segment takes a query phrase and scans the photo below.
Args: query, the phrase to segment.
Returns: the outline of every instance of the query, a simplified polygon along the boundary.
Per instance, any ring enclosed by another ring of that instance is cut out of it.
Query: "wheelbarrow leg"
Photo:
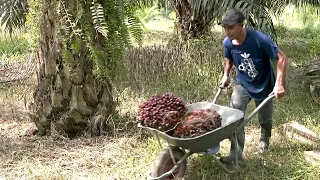
[[[213,156],[212,156],[214,160],[222,169],[228,173],[232,174],[233,173],[237,170],[232,170],[226,167],[226,165],[219,160],[214,154]]]
[[[238,141],[236,132],[233,134],[236,146],[234,150],[233,151],[234,156],[235,154],[234,161],[235,165],[235,169],[233,169],[227,168],[226,164],[222,163],[214,154],[213,157],[214,161],[225,171],[228,173],[232,174],[233,173],[238,169],[239,165],[239,154],[238,156],[239,148]]]
[[[169,145],[169,152],[172,160],[175,165],[177,164],[172,151],[172,149]]]
[[[239,147],[237,135],[237,132],[234,133],[236,147],[235,150],[237,152],[233,152],[235,153],[235,164],[236,168],[238,168],[239,162],[239,156],[238,158],[239,154],[238,151],[239,153]]]
[[[158,135],[159,134],[154,135],[156,136],[158,143],[161,149],[163,149],[162,145],[160,141],[160,139]]]
[[[155,169],[152,170],[152,171],[147,173],[147,179],[150,180],[161,180],[166,178],[174,174],[180,167],[181,166],[185,166],[186,169],[186,161],[189,156],[193,154],[194,153],[190,151],[181,156],[181,160],[180,158],[169,171],[163,172],[162,170],[163,170],[162,166],[165,164],[159,164],[157,163],[158,166],[154,167]],[[172,149],[169,146],[169,152],[171,150],[173,151],[167,155],[166,153],[166,157],[171,158],[172,158],[172,154],[171,153],[173,153],[174,149]],[[151,172],[154,171],[155,171],[157,175],[156,176],[158,177],[152,177],[153,172]],[[161,172],[162,173],[158,174],[158,168],[162,169],[161,170]],[[185,172],[182,172],[181,176],[183,176]],[[181,152],[183,152],[182,150]],[[161,157],[163,157],[162,155]],[[164,162],[166,162],[165,160]]]
[[[168,148],[170,153],[171,158],[175,165],[177,164],[173,155],[173,154],[170,144]],[[161,142],[160,143],[160,139],[157,133],[156,136],[156,137],[159,145],[162,150],[163,148]]]

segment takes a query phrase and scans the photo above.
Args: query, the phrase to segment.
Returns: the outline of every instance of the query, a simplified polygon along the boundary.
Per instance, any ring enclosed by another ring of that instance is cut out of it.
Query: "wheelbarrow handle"
[[[270,95],[260,103],[258,107],[256,107],[256,108],[253,112],[252,111],[250,115],[248,115],[248,117],[244,119],[244,121],[238,126],[238,130],[244,127],[256,114],[266,103],[275,97],[275,96],[276,95],[272,94]]]
[[[221,93],[223,89],[224,88],[220,87],[219,88],[212,102],[214,104],[216,104],[216,102]]]

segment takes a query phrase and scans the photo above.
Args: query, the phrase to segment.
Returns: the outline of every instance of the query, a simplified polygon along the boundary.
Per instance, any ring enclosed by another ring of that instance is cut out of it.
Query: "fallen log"
[[[310,94],[313,100],[319,104],[320,104],[320,59],[316,59],[318,60],[314,60],[310,61],[310,62],[306,68],[305,75],[305,81],[309,87]]]

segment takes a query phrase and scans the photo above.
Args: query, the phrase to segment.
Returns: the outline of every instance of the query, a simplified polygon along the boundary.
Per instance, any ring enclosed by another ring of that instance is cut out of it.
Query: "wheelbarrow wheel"
[[[154,177],[158,177],[171,170],[174,166],[175,165],[170,155],[170,151],[169,148],[166,148],[162,150],[158,156],[154,164],[151,172],[151,176]],[[161,179],[162,180],[171,180],[183,177],[186,171],[187,165],[187,160],[185,159],[180,165],[177,169],[176,171],[175,171],[169,176],[165,178]],[[185,154],[180,148],[176,147],[171,147],[172,153],[176,163],[182,159],[182,158]]]

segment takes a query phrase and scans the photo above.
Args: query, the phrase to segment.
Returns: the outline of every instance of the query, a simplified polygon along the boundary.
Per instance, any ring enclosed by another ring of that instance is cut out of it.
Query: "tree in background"
[[[125,48],[131,44],[131,39],[141,42],[142,29],[139,20],[134,14],[136,4],[129,3],[129,1],[107,0],[95,0],[91,1],[79,0],[30,0],[29,4],[24,0],[1,0],[0,5],[2,22],[10,33],[16,28],[21,28],[27,20],[34,26],[39,26],[33,29],[40,32],[32,32],[35,37],[38,33],[38,38],[34,38],[38,44],[36,54],[38,65],[37,77],[38,85],[34,93],[34,103],[33,112],[29,115],[37,127],[40,135],[49,134],[56,132],[70,136],[76,135],[88,129],[94,135],[106,134],[108,121],[115,110],[116,104],[113,98],[113,91],[112,81],[122,69],[122,56]],[[26,19],[24,13],[29,9],[29,14]]]
[[[244,13],[248,22],[248,26],[253,28],[258,29],[267,33],[274,39],[276,39],[276,34],[273,21],[272,20],[272,16],[277,17],[283,13],[283,11],[287,5],[292,4],[302,7],[306,6],[308,4],[315,6],[319,6],[320,2],[315,0],[314,1],[280,0],[212,0],[170,0],[171,5],[173,6],[176,13],[176,18],[177,32],[178,36],[182,39],[199,38],[203,36],[210,31],[210,29],[212,26],[213,22],[219,23],[227,9],[235,7],[241,9]]]
[[[89,130],[94,135],[106,134],[108,121],[115,110],[116,105],[114,101],[112,81],[123,71],[122,55],[126,47],[130,45],[132,38],[141,43],[142,28],[139,20],[134,13],[136,9],[144,5],[149,5],[162,0],[144,0],[136,1],[122,0],[95,0],[89,1],[77,0],[0,0],[0,10],[1,24],[10,34],[15,29],[23,27],[27,23],[32,33],[38,62],[38,70],[37,75],[38,85],[33,97],[35,101],[33,112],[30,116],[37,126],[40,135],[49,134],[55,131],[71,136]],[[319,7],[319,1],[300,1],[290,0],[286,1],[278,0],[234,0],[230,1],[224,0],[169,0],[177,16],[177,31],[180,39],[199,38],[209,32],[213,22],[219,22],[226,10],[231,7],[240,8],[246,15],[250,26],[266,32],[272,36],[276,37],[271,16],[281,14],[286,5],[291,3],[301,6],[308,4]]]

